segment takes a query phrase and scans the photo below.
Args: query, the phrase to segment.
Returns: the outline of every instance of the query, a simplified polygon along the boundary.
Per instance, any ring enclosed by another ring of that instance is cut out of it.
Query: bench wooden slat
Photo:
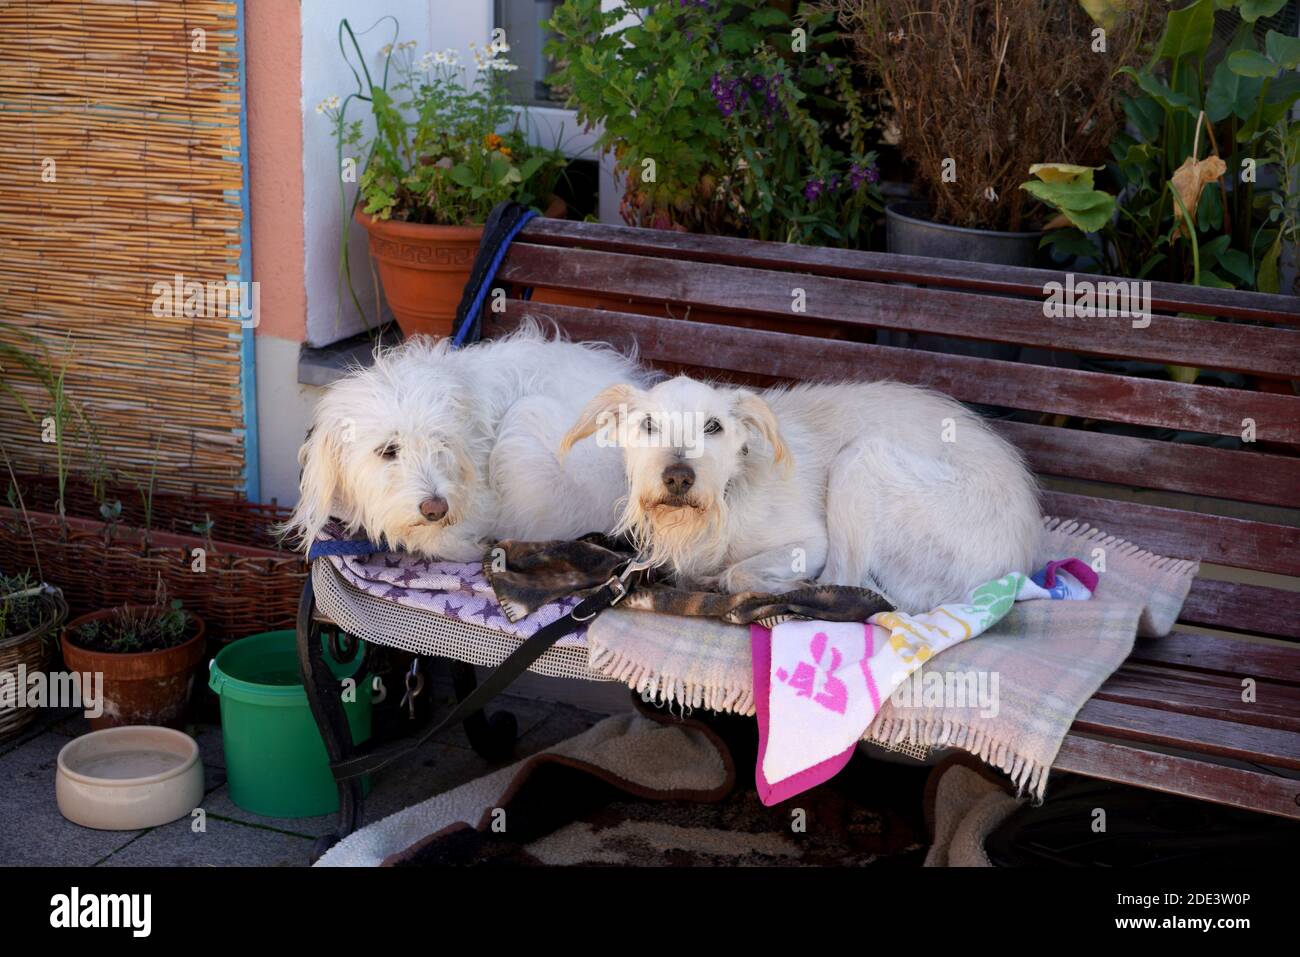
[[[1247,417],[1256,421],[1259,440],[1300,444],[1300,396],[1268,394],[1067,369],[1053,369],[1045,376],[1043,367],[967,356],[949,355],[838,340],[830,350],[824,340],[778,332],[557,305],[537,307],[521,300],[507,300],[504,312],[492,315],[488,325],[494,333],[512,328],[523,316],[544,315],[556,320],[573,339],[637,343],[644,359],[796,380],[824,378],[890,378],[932,388],[966,402],[1000,405],[1031,411],[1057,413],[1222,435],[1239,435]]]
[[[1254,451],[1224,449],[1002,420],[989,423],[1022,451],[1035,473],[1113,483],[1130,487],[1182,492],[1233,500],[1300,508],[1300,459]]]
[[[1027,296],[1041,301],[1046,283],[1064,280],[1064,274],[1057,271],[808,246],[782,244],[743,239],[540,219],[533,220],[521,233],[519,241],[573,248],[578,247],[622,253],[876,281],[897,281]],[[1169,312],[1194,312],[1279,323],[1300,323],[1300,301],[1293,297],[1201,287],[1175,283],[1151,282],[1152,308]],[[1116,277],[1078,275],[1093,281],[1125,281]]]
[[[1046,490],[1039,495],[1044,513],[1064,519],[1081,520],[1109,532],[1122,530],[1122,537],[1162,555],[1174,558],[1192,558],[1229,566],[1269,571],[1292,576],[1300,575],[1300,528],[1124,501]]]
[[[1300,770],[1300,734],[1212,719],[1156,707],[1142,707],[1093,697],[1083,705],[1075,719],[1073,729],[1129,740],[1139,740],[1222,757],[1256,761],[1276,766]]]
[[[1102,780],[1142,787],[1168,794],[1184,795],[1216,803],[1300,820],[1300,781],[1285,777],[1223,766],[1179,755],[1169,755],[1071,733],[1065,738],[1053,764],[1053,770],[1075,773]]]
[[[1171,665],[1190,670],[1215,672],[1241,678],[1267,679],[1281,684],[1300,685],[1300,647],[1267,643],[1176,630],[1163,638],[1137,638],[1129,660]]]
[[[1300,688],[1261,680],[1254,685],[1255,701],[1243,702],[1243,688],[1238,680],[1225,676],[1130,661],[1114,673],[1094,695],[1103,700],[1190,714],[1247,725],[1272,728],[1300,734]]]
[[[1154,315],[1146,328],[1134,329],[1128,317],[1045,317],[1042,303],[946,290],[784,273],[765,270],[574,249],[557,258],[554,249],[517,243],[499,275],[505,281],[531,286],[558,287],[658,301],[689,303],[706,309],[739,310],[796,324],[813,318],[864,327],[903,330],[1208,368],[1286,376],[1300,369],[1300,331]],[[804,289],[806,313],[792,314],[792,288]]]
[[[1197,578],[1193,583],[1180,614],[1180,621],[1202,626],[1286,639],[1300,639],[1300,592],[1244,583]]]

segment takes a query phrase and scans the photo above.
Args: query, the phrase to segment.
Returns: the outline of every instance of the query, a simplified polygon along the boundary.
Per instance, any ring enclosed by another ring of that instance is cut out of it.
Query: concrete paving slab
[[[57,753],[70,741],[68,737],[51,731],[47,732],[0,757],[0,858],[0,866],[90,866],[134,840],[141,832],[100,831],[81,827],[66,820],[59,812],[55,796],[55,772]]]
[[[207,866],[307,866],[312,848],[311,839],[254,826],[222,820],[209,816],[204,831],[195,833],[191,819],[183,819],[147,832],[106,858],[100,865],[110,867],[133,866],[164,867]]]

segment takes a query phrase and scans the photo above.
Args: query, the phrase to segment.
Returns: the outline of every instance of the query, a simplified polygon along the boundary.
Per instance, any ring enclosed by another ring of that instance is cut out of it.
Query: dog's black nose
[[[419,507],[421,515],[428,521],[438,521],[444,518],[448,511],[448,504],[445,499],[437,496],[431,496],[420,503]]]
[[[695,473],[690,466],[680,463],[676,463],[666,467],[662,474],[662,480],[668,492],[675,496],[680,496],[688,492],[695,482]]]

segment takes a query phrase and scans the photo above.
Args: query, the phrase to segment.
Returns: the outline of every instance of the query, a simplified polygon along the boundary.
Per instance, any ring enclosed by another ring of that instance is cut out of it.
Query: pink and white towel
[[[931,657],[951,646],[981,634],[1005,616],[1014,602],[1030,600],[1086,600],[1097,587],[1097,574],[1082,560],[1070,558],[1049,563],[1031,578],[1016,572],[977,587],[964,602],[947,603],[925,614],[878,613],[865,622],[788,621],[770,629],[751,624],[754,691],[760,738],[756,775],[758,792],[764,804],[773,805],[829,779],[845,766],[884,702]]]

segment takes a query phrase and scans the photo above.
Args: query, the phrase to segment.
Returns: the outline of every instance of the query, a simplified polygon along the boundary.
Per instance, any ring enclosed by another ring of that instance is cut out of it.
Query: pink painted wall
[[[301,106],[301,46],[300,3],[295,0],[263,0],[246,4],[247,94],[253,279],[260,283],[260,322],[256,334],[301,342],[305,338],[307,307],[304,264],[303,187],[303,140]]]

